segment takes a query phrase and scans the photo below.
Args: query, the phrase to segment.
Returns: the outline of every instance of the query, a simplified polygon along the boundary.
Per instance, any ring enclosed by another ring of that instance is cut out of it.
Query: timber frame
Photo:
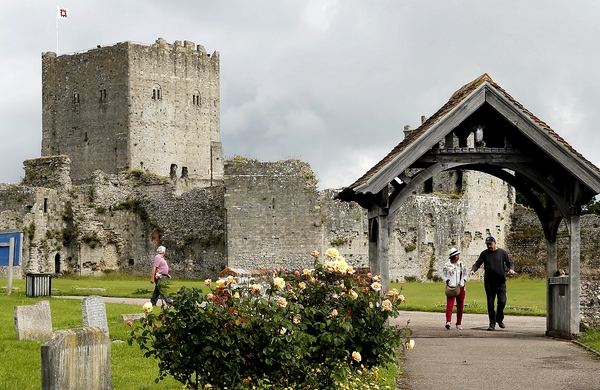
[[[580,291],[580,209],[600,192],[600,170],[576,151],[546,124],[533,115],[485,74],[455,92],[448,102],[418,128],[409,133],[391,152],[353,184],[343,189],[336,197],[343,201],[355,201],[369,212],[369,261],[372,272],[382,275],[385,288],[389,285],[388,256],[389,228],[403,202],[426,181],[441,172],[453,170],[473,170],[483,172],[504,180],[522,194],[534,209],[541,223],[547,243],[547,335],[574,339],[578,336],[580,317],[579,307]],[[570,236],[569,271],[567,276],[558,276],[556,239],[559,226],[564,218]]]

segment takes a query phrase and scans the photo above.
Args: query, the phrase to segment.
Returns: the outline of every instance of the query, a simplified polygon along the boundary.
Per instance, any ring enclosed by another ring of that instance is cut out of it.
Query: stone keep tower
[[[127,42],[68,55],[57,56],[54,52],[42,53],[42,156],[66,154],[72,162],[71,175],[74,182],[87,181],[95,170],[114,173],[129,169],[140,169],[171,178],[180,187],[204,187],[223,181],[223,152],[220,140],[220,92],[219,53],[207,54],[203,46],[187,41],[176,41],[172,46],[160,37],[154,45],[145,45]]]

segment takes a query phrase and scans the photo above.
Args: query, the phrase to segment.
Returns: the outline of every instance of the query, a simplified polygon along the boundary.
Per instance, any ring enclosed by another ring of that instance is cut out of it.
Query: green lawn
[[[546,281],[541,279],[512,278],[507,280],[507,292],[508,298],[506,314],[513,315],[525,315],[546,316]],[[402,292],[406,298],[405,305],[405,310],[414,311],[445,312],[446,300],[443,283],[426,283],[412,282],[410,283],[392,283],[390,287],[403,288]],[[466,286],[465,313],[483,314],[487,313],[484,287],[483,282],[469,281]]]
[[[53,330],[82,327],[81,301],[47,297],[29,298],[25,297],[24,289],[15,291],[9,296],[5,295],[4,290],[0,298],[0,351],[4,361],[0,366],[0,389],[41,389],[41,342],[35,341],[17,341],[14,325],[14,306],[32,305],[41,300],[46,300],[50,302]],[[106,310],[110,336],[113,342],[112,347],[112,373],[114,389],[181,389],[181,384],[171,379],[155,384],[154,380],[157,376],[157,362],[151,359],[144,358],[141,350],[135,346],[130,346],[125,342],[128,337],[129,327],[120,321],[120,314],[140,313],[142,308],[138,305],[127,305],[106,303]]]

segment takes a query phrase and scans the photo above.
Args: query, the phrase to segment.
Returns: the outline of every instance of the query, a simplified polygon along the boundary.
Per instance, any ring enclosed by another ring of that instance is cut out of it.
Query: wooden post
[[[387,210],[381,207],[373,206],[369,213],[369,263],[371,271],[374,275],[381,275],[381,281],[382,289],[387,291],[389,287],[389,261],[388,257],[389,245],[388,218]]]
[[[546,318],[546,331],[555,330],[552,325],[554,316],[561,314],[555,312],[556,308],[553,306],[552,293],[553,295],[552,287],[550,284],[550,278],[555,276],[558,269],[557,249],[557,245],[556,241],[554,242],[546,241],[547,249],[546,272],[546,309],[547,313]]]
[[[572,213],[569,220],[570,228],[570,247],[569,270],[569,276],[570,280],[569,287],[569,312],[570,320],[569,333],[571,337],[575,337],[579,334],[580,316],[580,230],[580,214]]]

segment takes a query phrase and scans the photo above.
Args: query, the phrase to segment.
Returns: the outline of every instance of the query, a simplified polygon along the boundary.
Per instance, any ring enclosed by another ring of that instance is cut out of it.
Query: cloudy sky
[[[421,115],[430,116],[460,87],[486,72],[519,102],[545,122],[594,164],[600,167],[600,2],[593,0],[564,1],[542,0],[462,0],[250,0],[119,0],[1,0],[0,5],[0,182],[18,182],[23,175],[22,160],[41,156],[41,52],[57,51],[56,4],[69,9],[69,20],[58,20],[58,53],[64,54],[125,41],[153,44],[159,36],[169,42],[189,40],[221,55],[221,134],[225,157],[243,156],[268,161],[298,158],[311,164],[323,189],[349,186],[403,139],[403,125],[419,126]]]

